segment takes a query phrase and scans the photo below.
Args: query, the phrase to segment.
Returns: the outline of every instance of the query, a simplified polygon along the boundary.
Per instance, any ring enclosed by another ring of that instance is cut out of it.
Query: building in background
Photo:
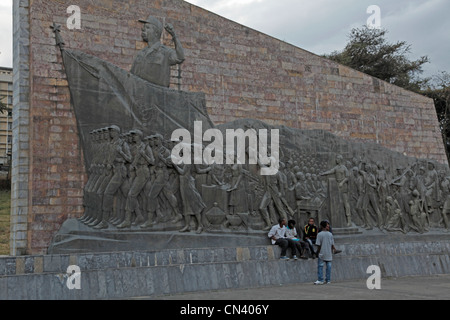
[[[0,67],[0,101],[5,105],[7,109],[0,113],[0,167],[9,166],[11,157],[12,145],[12,117],[13,95],[13,70],[9,68]]]

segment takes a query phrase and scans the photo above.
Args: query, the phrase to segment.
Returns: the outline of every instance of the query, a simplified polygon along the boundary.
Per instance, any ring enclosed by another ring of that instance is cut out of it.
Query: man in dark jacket
[[[309,246],[313,258],[316,258],[317,255],[315,250],[314,249],[314,245],[316,241],[318,230],[317,225],[316,227],[314,218],[310,218],[307,225],[304,228],[304,240]]]

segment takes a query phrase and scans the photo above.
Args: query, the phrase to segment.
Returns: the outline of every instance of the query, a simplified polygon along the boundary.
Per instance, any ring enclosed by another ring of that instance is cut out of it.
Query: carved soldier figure
[[[318,177],[316,174],[312,174],[311,176],[312,182],[313,180],[313,185],[316,192],[317,197],[321,200],[325,199],[326,197],[326,191],[322,182]]]
[[[288,182],[286,173],[284,172],[286,167],[284,163],[280,161],[279,165],[279,169],[277,174],[279,179],[279,181],[280,191],[283,198],[287,197],[286,196],[286,193],[288,189]]]
[[[179,175],[172,162],[172,160],[170,160],[170,164],[168,167],[169,179],[168,184],[172,192],[175,196],[178,194],[179,190]],[[166,144],[169,150],[173,150],[173,148],[180,142],[174,141],[166,141]]]
[[[93,189],[91,194],[93,195],[94,201],[93,205],[94,209],[94,218],[87,222],[87,225],[93,227],[97,225],[101,222],[102,209],[102,205],[104,193],[108,184],[112,177],[112,167],[108,161],[108,157],[103,156],[109,154],[109,149],[110,137],[109,130],[106,126],[105,128],[100,129],[100,141],[99,156],[102,157],[99,161],[99,178],[96,183]]]
[[[273,225],[273,221],[277,220],[275,216],[274,200],[273,197],[276,199],[281,195],[277,188],[278,180],[277,176],[262,176],[262,184],[264,191],[259,207],[262,217],[266,224],[266,228],[263,230],[270,230],[271,226]],[[287,219],[287,215],[280,205],[281,210],[279,213],[281,218]],[[261,169],[267,165],[261,163],[258,158],[258,165]]]
[[[122,183],[117,203],[117,216],[110,222],[115,226],[120,225],[125,219],[125,214],[126,202],[134,177],[135,172],[133,169],[132,174],[130,168],[133,160],[133,156],[131,151],[131,147],[133,144],[133,137],[130,130],[129,132],[123,133],[121,137],[123,144],[123,148],[129,151],[131,157],[131,161],[126,161],[124,165],[126,175]]]
[[[111,137],[109,154],[107,155],[108,159],[108,165],[112,166],[113,175],[105,190],[103,198],[103,209],[101,223],[93,228],[98,229],[103,229],[108,228],[108,220],[112,214],[114,201],[114,197],[120,189],[123,193],[124,182],[127,177],[127,169],[125,164],[132,161],[130,150],[128,144],[120,138],[120,134],[121,130],[118,126],[114,125],[109,127],[110,137]]]
[[[362,223],[362,228],[366,228],[367,224],[363,206],[366,189],[364,178],[357,166],[352,169],[353,176],[352,174],[352,182],[353,190],[352,195],[355,202],[355,211],[359,219]]]
[[[305,180],[305,176],[303,172],[297,172],[297,179],[296,177],[297,182],[294,191],[295,189],[295,195],[297,210],[298,216],[301,217],[302,212],[302,208],[304,208],[306,204],[310,201],[312,196],[308,191],[306,188]]]
[[[379,208],[377,198],[377,189],[374,166],[370,165],[365,166],[367,171],[360,170],[363,175],[366,186],[366,191],[363,204],[363,207],[365,211],[365,219],[368,226],[366,229],[372,229],[370,224],[369,213],[369,205],[371,205],[375,212],[377,216],[377,224],[379,229],[382,230],[384,224],[383,217]]]
[[[445,177],[441,183],[441,189],[443,194],[444,200],[443,208],[442,209],[441,213],[445,229],[449,230],[449,224],[447,215],[450,213],[450,177],[448,176],[446,177]]]
[[[388,182],[387,173],[382,163],[380,161],[377,165],[376,177],[377,185],[377,189],[379,201],[382,209],[385,210],[386,208],[386,199],[389,193],[388,186]]]
[[[418,190],[414,190],[412,194],[413,198],[410,202],[410,214],[412,222],[410,226],[412,229],[419,233],[423,233],[428,231],[429,219],[428,215],[426,211],[425,203],[421,197]]]
[[[297,182],[296,173],[293,166],[294,166],[292,159],[287,162],[286,174],[287,180],[287,184],[288,190],[294,190],[295,186]]]
[[[432,213],[437,206],[439,199],[439,177],[434,165],[432,162],[428,162],[427,171],[424,182],[426,189],[425,195],[426,197],[428,207],[427,209],[429,213]]]
[[[395,197],[398,202],[403,213],[407,214],[409,212],[409,208],[408,199],[410,196],[408,193],[408,182],[407,173],[409,170],[408,168],[405,172],[402,167],[397,167],[397,177],[395,177],[391,183],[393,191],[394,189],[393,197]]]
[[[210,171],[210,167],[202,169],[195,165],[187,164],[183,164],[181,167],[174,163],[173,165],[179,174],[180,190],[183,206],[183,212],[185,219],[185,227],[179,231],[182,232],[186,232],[190,231],[190,226],[192,215],[197,219],[197,228],[196,233],[199,234],[203,232],[204,228],[203,212],[206,207],[201,195],[196,188],[195,181],[193,174],[196,173],[206,173]]]
[[[138,20],[143,23],[142,32],[142,37],[145,42],[148,43],[148,47],[140,51],[137,56],[131,69],[131,73],[143,79],[160,86],[166,87],[170,87],[170,67],[177,64],[181,64],[185,59],[183,47],[177,37],[171,24],[166,24],[165,29],[171,35],[175,45],[175,50],[167,47],[161,44],[161,37],[163,30],[163,25],[157,18],[150,16],[145,20]]]
[[[143,133],[139,130],[133,130],[132,133],[135,143],[135,147],[133,157],[133,161],[131,165],[131,170],[135,172],[135,176],[132,182],[130,190],[127,197],[126,206],[126,212],[125,219],[121,224],[117,226],[120,229],[131,227],[131,217],[132,213],[136,213],[136,224],[143,223],[145,220],[141,212],[139,204],[138,197],[150,176],[149,165],[154,165],[155,161],[151,147],[142,141],[143,137]]]
[[[159,134],[153,135],[153,144],[152,148],[155,161],[154,166],[154,170],[155,176],[152,182],[150,192],[146,196],[148,199],[148,220],[140,227],[145,228],[150,226],[156,222],[153,218],[157,210],[158,198],[162,193],[167,200],[174,214],[174,224],[182,219],[181,213],[179,212],[177,199],[174,195],[172,190],[170,187],[169,175],[167,167],[169,165],[171,153],[163,144],[163,137]],[[157,215],[156,219],[158,219]]]
[[[336,166],[330,170],[319,174],[322,176],[331,175],[335,175],[336,180],[338,185],[339,192],[344,205],[347,221],[347,225],[350,226],[352,225],[351,215],[351,211],[349,202],[348,191],[349,193],[348,185],[349,171],[343,163],[343,158],[340,154],[336,158]]]
[[[93,159],[90,166],[89,171],[89,176],[88,181],[84,188],[83,200],[83,204],[85,209],[84,215],[78,220],[84,223],[91,219],[92,215],[91,196],[91,192],[98,178],[97,172],[97,156],[96,158],[97,153],[94,153]],[[98,130],[94,130],[90,132],[91,141],[94,147],[93,150],[98,150],[96,148],[99,144],[98,134]]]
[[[242,189],[241,185],[243,181],[243,170],[241,164],[237,163],[231,166],[232,177],[231,180],[231,187],[227,191],[229,194],[229,203],[228,201],[230,215],[233,215],[237,213],[235,208],[238,208],[241,203],[241,199],[243,199],[243,195],[245,195],[245,190]]]
[[[420,171],[416,174],[415,178],[416,182],[416,189],[419,193],[420,194],[420,198],[424,203],[424,209],[427,210],[431,205],[428,203],[430,198],[427,195],[428,190],[426,184],[426,171],[425,167],[421,166],[417,169]]]

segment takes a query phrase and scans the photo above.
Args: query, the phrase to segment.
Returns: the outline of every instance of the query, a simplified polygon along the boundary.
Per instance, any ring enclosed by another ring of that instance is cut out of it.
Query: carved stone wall
[[[99,57],[129,71],[137,51],[144,47],[138,20],[151,14],[173,24],[185,48],[186,61],[181,68],[181,80],[177,79],[178,70],[173,70],[172,88],[205,93],[208,111],[213,121],[219,124],[243,118],[255,118],[273,125],[282,125],[302,129],[323,129],[350,140],[375,142],[389,149],[415,157],[426,158],[445,163],[446,159],[432,100],[383,82],[231,21],[179,0],[132,1],[110,0],[93,1],[80,0],[76,3],[81,9],[81,30],[70,31],[66,28],[67,8],[74,3],[69,0],[20,0],[14,4],[14,24],[16,47],[24,55],[14,63],[16,86],[21,85],[20,98],[15,91],[14,125],[15,153],[13,157],[13,193],[11,254],[29,254],[45,252],[53,236],[67,218],[80,216],[83,212],[83,188],[87,180],[75,116],[70,104],[70,94],[59,51],[55,46],[52,31],[49,27],[55,22],[62,24],[67,48],[78,49]]]

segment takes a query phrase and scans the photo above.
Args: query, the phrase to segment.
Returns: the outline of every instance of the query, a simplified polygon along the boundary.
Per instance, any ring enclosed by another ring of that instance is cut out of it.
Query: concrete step
[[[360,228],[356,227],[349,227],[345,228],[333,228],[333,235],[337,236],[344,235],[358,235],[363,234],[363,232]]]

